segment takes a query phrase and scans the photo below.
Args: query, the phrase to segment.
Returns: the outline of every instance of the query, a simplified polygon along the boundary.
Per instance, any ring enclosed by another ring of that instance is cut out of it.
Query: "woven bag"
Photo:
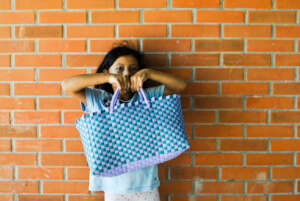
[[[176,94],[166,95],[168,96],[153,97],[149,100],[142,87],[138,92],[140,99],[133,103],[124,103],[116,106],[116,104],[120,91],[119,87],[113,95],[109,108],[104,107],[103,110],[82,115],[76,122],[76,127],[80,133],[80,135],[88,165],[91,170],[93,175],[106,176],[108,177],[115,176],[131,171],[170,160],[176,157],[189,148],[190,148],[186,134],[180,100],[180,95]]]

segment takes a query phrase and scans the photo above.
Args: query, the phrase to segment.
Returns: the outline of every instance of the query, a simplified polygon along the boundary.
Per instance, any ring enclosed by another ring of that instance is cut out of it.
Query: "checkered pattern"
[[[180,100],[180,95],[176,94],[165,96],[150,98],[151,108],[146,108],[144,103],[137,101],[133,103],[125,103],[114,107],[114,111],[111,113],[104,111],[95,112],[90,114],[86,114],[76,121],[76,128],[79,130],[85,153],[89,167],[94,175],[107,176],[114,176],[138,169],[170,160],[176,157],[190,147],[187,139],[186,134]]]

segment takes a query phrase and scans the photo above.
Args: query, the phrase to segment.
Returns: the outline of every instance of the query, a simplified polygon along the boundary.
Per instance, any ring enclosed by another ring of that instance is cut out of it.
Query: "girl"
[[[139,96],[137,92],[142,86],[149,99],[154,96],[158,97],[164,95],[175,94],[179,94],[185,89],[186,85],[184,81],[169,74],[152,69],[144,67],[142,63],[142,57],[141,53],[125,45],[120,45],[112,49],[106,54],[102,62],[94,74],[83,74],[70,77],[64,80],[62,84],[63,89],[69,94],[77,98],[81,101],[82,111],[91,112],[101,110],[101,107],[109,107],[110,101],[115,90],[120,87],[119,99],[116,104],[117,105],[127,102],[133,102],[138,100]],[[121,201],[125,200],[136,201],[160,201],[158,187],[160,184],[158,177],[158,170],[157,165],[153,165],[113,177],[105,177],[92,175],[90,170],[89,181],[89,191],[104,191],[105,201]],[[143,84],[149,79],[162,83],[159,86],[146,88]],[[91,89],[89,86],[95,86]]]

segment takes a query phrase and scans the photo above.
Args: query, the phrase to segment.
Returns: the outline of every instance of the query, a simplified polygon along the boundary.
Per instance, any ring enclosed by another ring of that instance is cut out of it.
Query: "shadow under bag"
[[[119,87],[113,95],[109,108],[104,107],[103,110],[82,115],[76,122],[76,127],[80,133],[80,135],[88,165],[93,175],[104,176],[110,177],[119,175],[124,173],[164,162],[173,159],[182,153],[190,147],[186,134],[180,99],[180,95],[176,94],[166,95],[168,96],[153,97],[149,100],[142,87],[138,92],[140,99],[133,103],[124,103],[116,106],[116,104],[120,91]]]

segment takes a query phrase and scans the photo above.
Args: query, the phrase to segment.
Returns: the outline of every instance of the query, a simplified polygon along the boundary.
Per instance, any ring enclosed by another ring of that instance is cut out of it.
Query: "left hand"
[[[134,92],[140,90],[141,87],[142,89],[143,83],[144,82],[148,79],[149,79],[149,73],[150,73],[149,69],[145,68],[146,69],[143,69],[137,72],[130,77],[131,87],[131,91]]]

